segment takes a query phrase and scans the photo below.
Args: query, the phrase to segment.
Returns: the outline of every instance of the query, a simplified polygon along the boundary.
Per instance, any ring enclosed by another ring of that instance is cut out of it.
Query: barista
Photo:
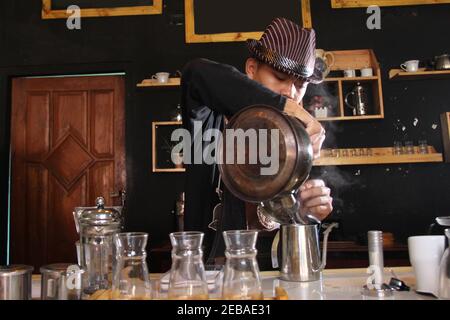
[[[194,121],[201,121],[203,133],[210,128],[223,130],[225,118],[229,118],[245,107],[256,104],[270,105],[300,119],[305,125],[313,146],[315,159],[319,156],[320,149],[325,138],[325,132],[320,123],[309,114],[301,105],[308,83],[319,83],[323,80],[321,71],[315,66],[315,30],[303,28],[285,18],[277,18],[267,27],[260,40],[247,40],[250,57],[245,61],[245,75],[231,66],[204,59],[193,60],[185,66],[181,80],[184,127],[189,130],[194,140]],[[202,164],[186,164],[185,209],[185,230],[205,231],[205,256],[210,258],[207,263],[212,263],[214,257],[223,256],[224,248],[222,234],[223,230],[253,228],[257,225],[266,229],[273,229],[276,225],[253,212],[247,219],[246,214],[246,204],[228,191],[219,178],[218,165]],[[302,209],[321,221],[332,212],[332,200],[329,189],[322,180],[314,179],[305,182],[298,193],[302,204]],[[222,192],[221,197],[223,205],[222,209],[213,211],[220,200],[216,190],[218,186]],[[196,150],[192,143],[191,155],[204,150]]]

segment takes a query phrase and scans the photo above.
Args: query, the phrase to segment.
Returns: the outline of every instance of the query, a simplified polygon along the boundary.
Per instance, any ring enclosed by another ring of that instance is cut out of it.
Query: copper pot
[[[266,175],[261,173],[261,169],[269,166],[262,164],[260,157],[255,165],[249,163],[249,154],[253,145],[247,141],[244,148],[246,159],[245,164],[226,163],[227,150],[230,151],[226,132],[223,136],[223,146],[219,148],[223,160],[219,167],[224,184],[237,197],[247,202],[260,203],[281,203],[288,206],[298,206],[295,195],[296,191],[308,177],[312,166],[313,158],[312,146],[308,135],[302,122],[272,107],[264,105],[253,105],[242,110],[231,118],[225,129],[241,129],[245,132],[250,129],[258,131],[258,153],[261,145],[265,145],[267,150],[271,150],[274,142],[278,142],[278,170],[273,174]],[[287,218],[283,212],[276,220],[282,223],[296,222],[294,217]],[[272,141],[271,131],[275,129],[278,133],[278,141]],[[267,129],[267,139],[260,135],[261,129]],[[238,154],[238,143],[234,143],[234,155]]]

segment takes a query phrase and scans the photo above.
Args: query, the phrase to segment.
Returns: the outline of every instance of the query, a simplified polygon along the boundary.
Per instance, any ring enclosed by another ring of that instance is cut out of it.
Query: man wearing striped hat
[[[245,63],[245,75],[231,66],[204,59],[198,59],[190,62],[184,69],[181,82],[182,90],[182,102],[184,126],[193,134],[193,123],[201,120],[203,132],[209,129],[223,129],[225,118],[229,118],[245,107],[257,104],[270,105],[300,119],[305,125],[313,146],[314,156],[318,157],[325,135],[325,131],[318,121],[302,108],[301,103],[307,87],[308,83],[321,83],[323,77],[320,68],[316,66],[315,51],[315,30],[303,28],[285,18],[276,18],[265,30],[260,40],[246,40],[250,55]],[[185,206],[185,229],[205,232],[206,255],[212,258],[223,255],[224,248],[221,230],[244,229],[255,226],[255,221],[265,229],[273,228],[274,224],[257,217],[256,213],[252,216],[246,217],[246,206],[244,202],[233,195],[220,183],[217,165],[200,164],[187,164],[186,169]],[[332,212],[332,200],[329,189],[322,180],[313,179],[305,182],[300,189],[299,195],[302,205],[301,211],[307,212],[318,220],[322,220]],[[219,184],[223,192],[221,210],[213,210],[220,201],[216,190]],[[193,144],[191,154],[195,152]]]

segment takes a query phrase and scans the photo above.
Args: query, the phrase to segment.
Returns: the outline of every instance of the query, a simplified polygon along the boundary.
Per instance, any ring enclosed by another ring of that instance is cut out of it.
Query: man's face
[[[249,78],[254,80],[273,91],[288,98],[292,99],[298,103],[302,100],[307,88],[308,82],[294,77],[278,71],[266,64],[260,62],[252,58],[248,58],[246,64],[246,73]]]

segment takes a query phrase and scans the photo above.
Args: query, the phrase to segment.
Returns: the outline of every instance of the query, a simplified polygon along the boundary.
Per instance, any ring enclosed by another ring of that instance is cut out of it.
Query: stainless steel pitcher
[[[332,228],[337,226],[337,223],[331,223],[324,232],[323,250],[322,257],[320,257],[319,242],[319,234],[320,224],[301,225],[297,224],[289,224],[281,225],[280,231],[276,235],[272,245],[272,264],[274,268],[278,268],[278,245],[281,232],[281,258],[280,279],[288,281],[303,282],[320,280],[322,276],[322,271],[326,265],[326,257],[328,236]]]
[[[365,91],[364,87],[358,82],[351,92],[348,93],[345,97],[345,103],[347,106],[353,110],[353,115],[356,116],[366,115],[368,112],[369,105],[367,93]],[[348,102],[350,97],[352,97],[352,103]]]

